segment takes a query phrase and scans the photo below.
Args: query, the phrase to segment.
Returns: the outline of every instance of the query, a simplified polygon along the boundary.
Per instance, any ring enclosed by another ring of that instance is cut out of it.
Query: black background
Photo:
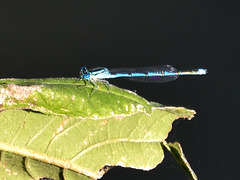
[[[84,65],[90,68],[102,66],[110,68],[119,67],[151,66],[153,65],[170,64],[179,69],[186,69],[207,68],[209,73],[205,76],[195,76],[181,77],[176,81],[163,84],[136,83],[124,80],[110,80],[114,85],[136,91],[140,95],[151,101],[155,101],[166,105],[183,106],[198,111],[193,121],[181,120],[174,124],[174,128],[170,135],[169,141],[179,141],[183,148],[184,152],[192,167],[200,179],[237,179],[239,172],[239,115],[239,68],[240,28],[239,13],[240,7],[238,1],[202,1],[146,0],[120,1],[116,0],[60,1],[32,1],[9,1],[0,3],[0,78],[79,77],[80,67]],[[137,170],[119,168],[114,168],[101,179],[187,179],[183,171],[168,154],[163,163],[153,170],[148,172]]]

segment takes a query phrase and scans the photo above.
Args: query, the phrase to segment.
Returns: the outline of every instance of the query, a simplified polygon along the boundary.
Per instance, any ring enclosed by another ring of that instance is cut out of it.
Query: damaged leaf
[[[100,179],[107,170],[109,166],[117,166],[128,167],[145,170],[150,170],[156,167],[164,158],[164,153],[163,149],[166,148],[171,151],[164,143],[172,127],[172,123],[177,119],[182,118],[186,118],[191,119],[196,112],[180,107],[167,107],[154,103],[150,103],[143,98],[130,91],[124,90],[111,85],[107,88],[105,84],[99,83],[99,88],[90,96],[92,85],[85,85],[82,81],[75,79],[61,79],[28,80],[4,79],[0,81],[0,87],[1,91],[0,100],[1,107],[0,120],[0,148],[1,152],[0,173],[0,177],[10,178],[17,177],[20,179],[36,179],[44,177],[48,177],[54,179]],[[11,165],[16,161],[16,166]],[[183,153],[179,150],[179,154]]]

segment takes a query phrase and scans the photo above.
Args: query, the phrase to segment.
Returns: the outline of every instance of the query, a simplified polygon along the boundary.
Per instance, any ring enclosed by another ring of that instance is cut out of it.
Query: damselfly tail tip
[[[199,75],[203,75],[207,74],[207,69],[198,69],[198,73]]]
[[[203,75],[207,74],[207,69],[202,69],[201,68],[197,69],[188,71],[178,71],[177,74],[180,75]]]

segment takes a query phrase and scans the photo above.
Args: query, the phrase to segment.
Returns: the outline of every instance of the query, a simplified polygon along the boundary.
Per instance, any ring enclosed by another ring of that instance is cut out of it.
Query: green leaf
[[[111,85],[109,87],[102,83],[98,83],[99,87],[91,96],[92,89],[92,85],[85,85],[83,81],[75,79],[58,78],[60,79],[34,79],[30,80],[10,79],[4,79],[0,80],[0,107],[2,111],[0,114],[0,137],[1,163],[0,174],[5,174],[10,170],[12,173],[11,162],[18,157],[17,164],[20,164],[17,173],[31,178],[48,177],[55,179],[73,179],[77,177],[80,179],[99,179],[107,170],[106,166],[115,166],[130,167],[138,169],[147,170],[155,168],[164,158],[163,143],[171,130],[173,121],[179,118],[186,118],[191,119],[195,112],[181,107],[166,107],[156,103],[150,103],[143,98],[130,91],[121,89]],[[11,161],[5,161],[4,156],[6,152],[12,156]],[[23,179],[19,175],[19,179]]]
[[[73,179],[90,180],[90,178],[81,174],[75,172],[70,170],[65,169],[64,172],[62,168],[46,163],[36,160],[29,158],[28,158],[15,154],[4,151],[1,152],[0,173],[0,179],[6,179],[11,180],[22,179],[27,180],[43,178],[45,177],[56,180],[64,179]]]
[[[180,165],[184,170],[190,179],[195,180],[197,180],[197,177],[193,170],[192,170],[190,165],[187,160],[184,154],[183,155],[183,151],[180,144],[176,142],[174,143],[169,143],[163,142],[163,144],[175,158],[178,162]]]
[[[93,178],[91,178],[86,176],[75,172],[67,169],[64,169],[63,173],[64,177],[64,179],[71,180],[76,180],[74,179],[83,180],[89,180]]]
[[[7,152],[0,151],[1,153],[0,170],[0,179],[6,179],[10,180],[21,179],[29,180],[33,179],[29,175],[24,166],[25,157],[15,154]]]
[[[1,109],[29,109],[41,112],[47,114],[64,115],[73,117],[97,119],[106,117],[119,116],[128,116],[140,112],[151,113],[152,107],[153,107],[149,102],[132,92],[127,90],[121,89],[111,85],[107,86],[106,84],[98,83],[99,88],[91,96],[91,93],[94,87],[92,85],[86,86],[82,80],[74,79],[61,78],[59,79],[34,79],[27,81],[28,80],[10,79],[2,79],[0,82],[0,91],[2,92],[0,98]]]
[[[41,161],[36,160],[31,158],[26,158],[25,162],[25,166],[29,174],[35,179],[39,179],[41,177],[47,177],[55,180],[59,180],[62,179],[62,168],[59,167],[51,164],[45,163]]]

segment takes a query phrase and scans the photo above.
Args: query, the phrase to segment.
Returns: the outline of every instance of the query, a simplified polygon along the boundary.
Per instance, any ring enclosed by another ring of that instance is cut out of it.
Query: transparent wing
[[[111,69],[109,70],[111,74],[121,77],[122,74],[128,74],[128,76],[123,77],[126,78],[132,81],[140,82],[155,83],[162,83],[172,81],[177,79],[178,77],[178,75],[174,75],[162,76],[163,72],[176,73],[177,73],[177,70],[173,67],[170,65],[163,65],[159,66],[142,67],[130,68],[121,68]],[[150,73],[159,74],[159,76],[153,76],[149,75]]]

